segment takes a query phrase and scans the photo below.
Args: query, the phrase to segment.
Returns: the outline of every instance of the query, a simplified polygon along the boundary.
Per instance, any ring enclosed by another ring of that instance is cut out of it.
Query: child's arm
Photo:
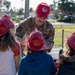
[[[16,73],[18,70],[18,69],[20,58],[20,45],[16,42],[17,49],[13,51],[14,53],[15,63],[16,69]]]
[[[15,55],[15,60],[16,72],[18,71],[19,63],[20,59],[20,55],[16,56]]]

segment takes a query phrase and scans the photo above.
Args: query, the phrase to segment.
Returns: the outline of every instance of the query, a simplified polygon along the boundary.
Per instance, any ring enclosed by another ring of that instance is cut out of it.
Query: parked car
[[[75,23],[75,15],[68,15],[70,16],[66,16],[61,20],[59,21],[61,22],[71,23]]]

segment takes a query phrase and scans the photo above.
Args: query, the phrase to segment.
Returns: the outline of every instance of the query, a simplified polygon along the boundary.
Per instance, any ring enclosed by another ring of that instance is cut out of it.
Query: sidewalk
[[[59,50],[63,48],[61,47],[53,47],[50,53],[48,54],[51,54],[53,58],[54,58],[58,59],[59,57]]]
[[[51,49],[54,50],[58,50],[62,49],[62,46],[58,46],[58,47],[55,46]]]

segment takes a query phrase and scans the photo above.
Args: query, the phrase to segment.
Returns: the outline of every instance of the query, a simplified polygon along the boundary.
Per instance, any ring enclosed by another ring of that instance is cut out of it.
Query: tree
[[[61,11],[63,14],[64,15],[73,15],[75,12],[75,2],[72,1],[74,0],[59,0],[58,3],[58,7]]]
[[[6,0],[3,4],[6,8],[7,10],[8,12],[11,5],[11,2]]]
[[[25,0],[25,15],[24,15],[26,19],[29,15],[29,1],[31,0]]]
[[[25,9],[21,8],[20,8],[18,12],[18,15],[23,15],[23,10]]]
[[[53,11],[54,11],[55,7],[54,9],[54,4],[50,4],[50,10]]]
[[[27,18],[29,15],[30,10],[29,12],[29,6],[30,0],[25,0],[25,11],[24,18]],[[23,1],[24,0],[22,0],[22,1]]]
[[[53,10],[54,12],[55,8],[57,8],[57,1],[53,0],[53,4],[50,4],[50,8],[52,12]]]
[[[33,12],[34,11],[32,7],[29,9],[29,12]]]

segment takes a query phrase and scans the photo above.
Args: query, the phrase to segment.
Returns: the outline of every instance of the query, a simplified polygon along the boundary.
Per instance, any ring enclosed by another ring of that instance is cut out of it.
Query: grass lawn
[[[67,38],[68,37],[74,32],[75,32],[75,25],[67,25],[63,26],[54,26],[55,30],[54,45],[55,46],[62,46],[64,42]]]

